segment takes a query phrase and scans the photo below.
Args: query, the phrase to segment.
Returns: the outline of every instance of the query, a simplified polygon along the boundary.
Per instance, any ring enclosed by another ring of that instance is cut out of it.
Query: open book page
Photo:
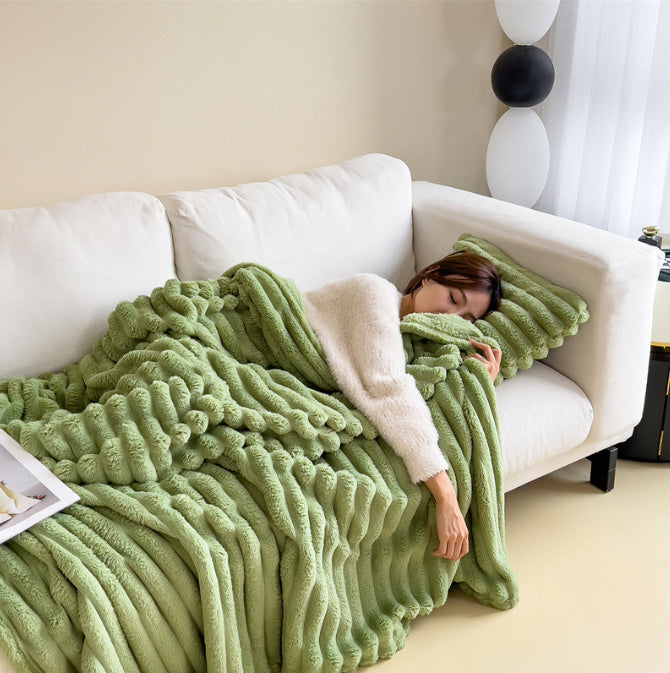
[[[78,500],[78,496],[54,475],[34,457],[21,448],[19,444],[0,428],[0,545],[39,521],[72,504]]]

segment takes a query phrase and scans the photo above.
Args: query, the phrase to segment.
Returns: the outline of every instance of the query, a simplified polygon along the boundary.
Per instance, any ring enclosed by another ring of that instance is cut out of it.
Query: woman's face
[[[442,313],[458,315],[468,320],[473,321],[484,316],[491,300],[489,293],[483,290],[471,288],[462,289],[454,286],[441,284],[429,279],[424,279],[421,285],[414,295],[413,299],[412,312],[417,313]],[[465,277],[457,275],[452,275],[456,279]],[[448,281],[449,276],[444,279]]]

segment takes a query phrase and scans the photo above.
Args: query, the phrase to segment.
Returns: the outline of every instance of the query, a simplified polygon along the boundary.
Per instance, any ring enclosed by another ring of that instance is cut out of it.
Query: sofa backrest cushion
[[[410,171],[402,161],[382,154],[370,154],[339,164],[270,180],[230,187],[178,192],[161,197],[172,227],[177,275],[181,280],[214,279],[234,264],[247,261],[262,264],[280,274],[294,279],[302,291],[313,289],[329,281],[361,272],[376,273],[402,287],[414,273],[411,214],[412,192]]]
[[[163,206],[157,198],[143,193],[123,192],[94,195],[49,206],[0,211],[0,286],[2,293],[2,319],[0,333],[0,379],[15,375],[30,376],[57,370],[88,352],[94,339],[105,331],[107,317],[119,301],[150,291],[175,275],[170,229]]]

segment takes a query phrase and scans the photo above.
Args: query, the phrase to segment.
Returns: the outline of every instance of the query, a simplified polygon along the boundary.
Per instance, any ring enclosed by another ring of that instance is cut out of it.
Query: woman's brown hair
[[[404,294],[410,294],[416,291],[425,279],[430,279],[442,285],[447,285],[463,289],[470,288],[484,291],[490,294],[491,299],[485,315],[498,308],[501,300],[501,284],[497,271],[492,263],[480,255],[467,251],[457,251],[427,266],[410,280]],[[463,278],[444,278],[453,275],[465,276]]]

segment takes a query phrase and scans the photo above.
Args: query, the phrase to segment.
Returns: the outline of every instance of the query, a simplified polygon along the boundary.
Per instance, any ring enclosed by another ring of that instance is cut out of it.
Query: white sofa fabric
[[[586,298],[592,318],[544,361],[497,387],[506,491],[629,437],[641,416],[646,378],[653,295],[659,259],[651,247],[573,222],[453,188],[412,181],[407,165],[391,157],[374,153],[339,164],[260,183],[176,193],[157,197],[138,193],[100,194],[53,206],[0,212],[0,280],[5,291],[4,327],[0,343],[0,377],[57,370],[84,354],[104,328],[107,315],[121,299],[131,299],[176,276],[183,280],[215,277],[235,263],[254,260],[295,279],[303,291],[358,272],[375,272],[402,288],[416,270],[448,253],[458,236],[465,231],[489,239],[522,264]]]
[[[32,376],[59,369],[87,353],[93,340],[105,330],[108,314],[119,301],[135,297],[175,276],[173,251],[170,228],[163,206],[156,197],[136,191],[93,195],[48,206],[0,211],[0,286],[2,290],[2,329],[0,339],[0,378],[18,375]]]
[[[182,281],[215,277],[236,263],[247,261],[259,263],[295,280],[303,291],[314,289],[330,281],[360,272],[375,273],[403,287],[414,274],[414,255],[412,247],[412,184],[409,169],[402,161],[383,155],[371,154],[336,165],[275,179],[262,183],[173,193],[161,197],[172,226],[177,274]]]

